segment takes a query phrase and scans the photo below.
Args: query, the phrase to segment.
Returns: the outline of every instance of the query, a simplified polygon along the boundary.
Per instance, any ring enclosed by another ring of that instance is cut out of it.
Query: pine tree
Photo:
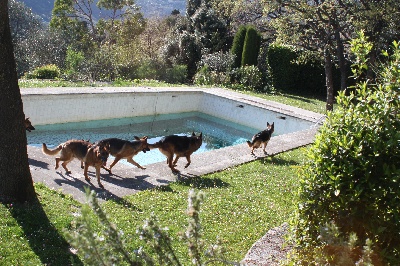
[[[261,42],[261,36],[253,26],[248,26],[247,29],[243,47],[241,66],[246,66],[257,65],[257,60],[260,48]]]
[[[242,26],[240,26],[234,38],[233,43],[231,50],[231,52],[234,56],[235,54],[235,60],[233,66],[233,68],[239,68],[241,65],[243,49],[245,39],[246,35],[246,28],[243,24]]]

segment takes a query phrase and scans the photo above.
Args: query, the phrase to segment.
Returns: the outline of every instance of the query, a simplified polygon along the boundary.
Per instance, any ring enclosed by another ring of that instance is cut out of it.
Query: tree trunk
[[[331,56],[328,48],[325,48],[324,54],[324,58],[325,64],[324,63],[326,81],[327,93],[326,109],[327,111],[331,111],[333,110],[334,96],[333,77],[332,72],[333,66]]]
[[[339,29],[335,29],[335,37],[337,44],[337,53],[338,61],[341,77],[341,85],[340,89],[344,91],[347,87],[347,78],[346,61],[344,55],[344,50],[343,43],[340,37],[340,34]]]
[[[30,201],[36,199],[36,195],[34,189],[28,161],[26,135],[24,123],[24,117],[22,101],[18,83],[9,24],[8,9],[8,0],[2,0],[0,3],[0,89],[1,93],[0,102],[0,195],[0,201],[4,202],[15,201],[21,202]]]

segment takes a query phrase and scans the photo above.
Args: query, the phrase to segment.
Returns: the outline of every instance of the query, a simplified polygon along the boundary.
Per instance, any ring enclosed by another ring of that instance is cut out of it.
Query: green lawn
[[[231,260],[240,261],[252,245],[270,229],[283,223],[292,215],[296,207],[296,191],[298,187],[297,171],[304,157],[302,148],[272,157],[245,164],[225,171],[174,183],[162,188],[148,190],[126,197],[119,201],[108,201],[101,205],[118,229],[124,232],[123,237],[131,251],[143,245],[136,234],[136,229],[153,213],[159,220],[161,225],[168,228],[178,255],[188,266],[187,249],[178,236],[180,232],[184,232],[187,224],[186,212],[188,191],[193,188],[206,194],[206,198],[201,208],[201,219],[203,238],[207,244],[214,244],[219,237],[227,251],[227,257]],[[40,204],[30,205],[26,204],[0,205],[0,265],[37,265],[48,263],[55,265],[67,265],[70,259],[63,235],[79,212],[80,204],[72,199],[48,188],[41,184],[35,184]],[[75,261],[84,259],[75,257]]]
[[[187,218],[186,214],[188,191],[193,188],[197,191],[204,191],[206,197],[201,208],[201,220],[203,239],[207,245],[216,243],[218,238],[222,240],[222,244],[227,250],[227,258],[232,261],[239,261],[243,259],[249,248],[270,229],[280,225],[292,216],[297,206],[298,170],[305,157],[306,148],[301,148],[268,158],[241,165],[221,172],[185,180],[159,188],[140,192],[117,201],[108,201],[100,204],[108,215],[110,220],[121,231],[128,250],[132,252],[143,244],[135,231],[153,214],[158,218],[161,225],[169,228],[169,232],[173,239],[174,248],[183,265],[189,265],[187,248],[178,235],[186,230]],[[84,258],[70,252],[68,244],[64,237],[66,232],[71,229],[71,224],[80,213],[81,204],[69,197],[48,188],[41,184],[34,184],[39,200],[36,204],[0,204],[0,265],[84,265]],[[257,95],[261,97],[286,103],[286,99],[298,101],[294,105],[315,111],[325,104],[314,100],[305,101],[294,97]],[[93,228],[98,228],[96,221]]]

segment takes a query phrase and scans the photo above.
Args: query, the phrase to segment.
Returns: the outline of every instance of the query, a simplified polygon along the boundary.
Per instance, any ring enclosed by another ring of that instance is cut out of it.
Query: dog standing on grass
[[[100,181],[100,167],[105,166],[110,152],[110,147],[108,143],[98,144],[93,144],[87,141],[81,140],[68,140],[68,141],[57,146],[57,148],[53,150],[48,149],[45,143],[42,144],[42,153],[49,155],[56,155],[60,152],[60,156],[55,159],[56,160],[55,169],[58,169],[60,160],[62,162],[62,166],[65,170],[67,175],[72,172],[67,168],[67,164],[75,158],[79,159],[80,161],[84,163],[84,174],[85,180],[90,181],[90,179],[87,174],[89,165],[96,168],[96,174],[98,185],[102,188],[104,188]]]
[[[150,149],[158,148],[160,152],[164,154],[167,158],[167,163],[173,172],[179,172],[179,170],[175,168],[178,160],[181,157],[186,157],[187,161],[185,168],[187,168],[191,163],[190,157],[192,153],[199,149],[202,144],[202,133],[197,137],[193,131],[192,136],[184,136],[172,135],[163,137],[161,140],[153,144],[149,144]],[[175,159],[173,160],[173,155],[176,155]]]
[[[263,152],[266,153],[266,147],[274,131],[274,122],[271,124],[270,125],[267,121],[267,128],[264,130],[254,135],[251,142],[249,141],[247,141],[248,146],[251,148],[251,154],[255,155],[254,154],[254,149],[256,149],[263,145]]]
[[[115,159],[108,168],[104,166],[101,167],[111,174],[111,170],[114,165],[120,160],[125,158],[130,163],[141,169],[147,169],[133,160],[133,156],[137,155],[141,150],[145,153],[150,150],[147,141],[148,137],[146,136],[140,138],[135,136],[133,141],[124,140],[116,138],[110,138],[99,141],[98,144],[104,144],[108,143],[110,148],[110,155],[114,156]]]

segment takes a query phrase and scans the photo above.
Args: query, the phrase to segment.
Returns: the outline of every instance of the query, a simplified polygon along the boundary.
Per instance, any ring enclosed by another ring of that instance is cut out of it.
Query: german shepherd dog
[[[147,169],[133,160],[133,156],[137,155],[141,150],[145,153],[150,150],[147,141],[148,137],[146,136],[141,138],[134,136],[135,141],[121,140],[123,139],[113,138],[105,139],[98,142],[98,144],[102,145],[108,143],[110,147],[110,154],[116,158],[114,160],[108,168],[104,166],[101,167],[111,174],[111,170],[114,165],[120,160],[125,158],[130,163],[141,169]]]
[[[84,174],[85,180],[90,181],[87,172],[89,166],[94,166],[96,169],[96,174],[98,185],[102,188],[104,188],[100,181],[100,170],[101,166],[106,165],[107,160],[110,152],[110,147],[108,143],[100,144],[93,144],[89,142],[82,140],[68,140],[68,141],[57,146],[57,148],[53,150],[48,149],[45,143],[42,144],[42,153],[49,155],[57,155],[60,151],[60,156],[55,159],[56,160],[55,169],[58,169],[60,160],[62,163],[62,167],[66,170],[66,174],[70,174],[72,172],[67,168],[67,164],[75,158],[79,159],[82,162],[84,162]]]
[[[32,124],[29,117],[27,118],[25,118],[24,123],[25,123],[25,127],[28,132],[31,132],[31,130],[35,130],[35,128]]]
[[[263,145],[263,152],[266,153],[265,149],[274,131],[274,122],[271,124],[270,125],[267,121],[267,128],[264,130],[254,135],[251,142],[249,141],[247,141],[248,146],[251,148],[251,154],[254,154],[254,149],[256,149]]]
[[[199,149],[202,144],[202,133],[197,137],[193,131],[192,136],[182,136],[172,135],[163,137],[161,140],[153,144],[149,144],[150,149],[158,148],[160,152],[164,154],[167,158],[167,163],[173,172],[179,172],[179,170],[175,168],[177,162],[180,157],[186,157],[187,161],[185,168],[187,168],[191,163],[190,157],[192,153]],[[175,160],[173,158],[174,154],[176,155]]]

